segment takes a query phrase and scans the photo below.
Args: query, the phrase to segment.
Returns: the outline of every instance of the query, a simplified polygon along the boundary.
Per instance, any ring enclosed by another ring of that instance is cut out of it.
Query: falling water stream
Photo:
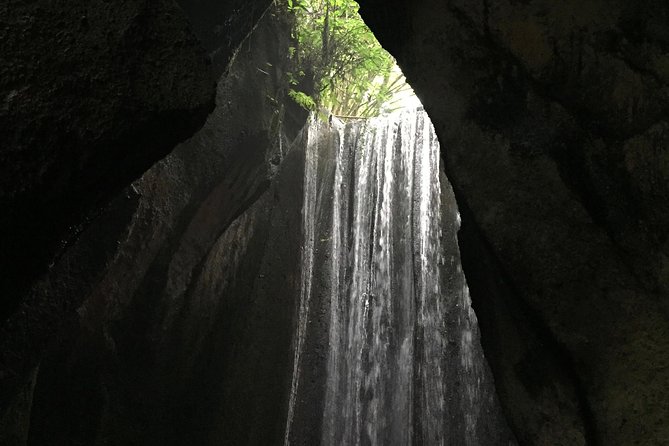
[[[301,292],[294,346],[294,364],[284,444],[314,444],[301,438],[295,426],[311,416],[311,423],[320,423],[319,440],[321,445],[450,445],[509,444],[485,440],[481,430],[490,430],[485,419],[499,417],[491,381],[478,342],[478,332],[457,252],[455,237],[459,220],[450,188],[440,170],[440,149],[432,124],[423,110],[412,110],[372,119],[343,123],[335,119],[329,123],[313,118],[306,137]],[[309,337],[322,339],[322,365],[306,358]],[[323,381],[307,380],[302,374],[321,366]],[[319,415],[297,415],[300,405],[318,408]],[[319,398],[318,404],[303,402],[309,398]]]

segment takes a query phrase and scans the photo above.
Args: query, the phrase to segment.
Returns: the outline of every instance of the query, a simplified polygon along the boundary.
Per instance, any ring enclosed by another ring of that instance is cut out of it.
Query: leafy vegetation
[[[313,76],[314,93],[310,94],[293,89],[289,95],[299,104],[308,109],[327,108],[335,115],[353,117],[369,117],[398,108],[397,100],[398,94],[410,89],[392,57],[384,50],[358,14],[358,4],[353,0],[288,0],[288,8],[296,17],[295,35],[296,47],[291,49],[291,55],[300,69],[291,75],[291,83],[295,88],[303,83],[305,76]]]

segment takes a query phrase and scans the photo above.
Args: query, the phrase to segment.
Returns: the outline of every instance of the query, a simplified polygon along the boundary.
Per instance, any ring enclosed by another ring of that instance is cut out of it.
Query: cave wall
[[[215,81],[207,55],[192,31],[184,14],[173,1],[24,1],[10,0],[0,6],[0,33],[3,43],[0,77],[0,130],[4,143],[0,153],[0,246],[2,250],[0,265],[4,273],[0,279],[0,317],[4,320],[17,308],[30,284],[45,271],[54,258],[85,224],[86,217],[100,207],[180,142],[197,130],[213,107]]]
[[[552,2],[547,0],[476,2],[424,0],[400,1],[361,0],[361,14],[381,42],[396,58],[432,118],[439,135],[448,174],[464,216],[460,244],[476,310],[480,318],[483,342],[509,419],[522,444],[660,445],[669,437],[669,304],[668,271],[669,171],[667,162],[669,5],[660,1],[625,2],[621,1]]]
[[[221,439],[213,432],[216,428],[236,438],[255,434],[262,445],[273,431],[264,422],[276,418],[286,384],[281,381],[280,363],[290,357],[293,276],[282,276],[287,302],[280,300],[278,290],[259,290],[254,301],[247,300],[247,286],[261,287],[255,274],[283,274],[280,261],[288,268],[291,253],[299,249],[299,243],[288,238],[268,242],[269,227],[300,224],[300,202],[278,205],[281,196],[302,196],[288,189],[301,187],[301,176],[281,180],[277,170],[307,114],[287,99],[288,46],[292,44],[290,18],[273,10],[264,14],[256,32],[235,51],[234,62],[219,81],[215,108],[202,129],[105,206],[103,206],[31,290],[1,328],[0,444],[207,444]],[[250,272],[230,285],[230,277],[221,273],[220,282],[201,283],[201,275],[215,277],[226,265],[237,275],[230,258],[235,250],[251,250],[244,268]],[[218,240],[228,227],[250,208],[244,222],[237,224],[237,232],[247,233],[248,247],[238,247],[239,239]],[[239,389],[205,387],[227,382],[226,375],[244,375],[250,381],[245,394]],[[259,414],[255,421],[207,410],[224,406],[230,412],[246,405],[255,405],[242,412]],[[274,329],[266,329],[268,313],[283,321]],[[237,393],[226,406],[220,403],[223,391]],[[269,245],[274,245],[272,257],[263,258]],[[300,171],[298,155],[292,155],[291,162]],[[218,307],[221,292],[230,299]],[[283,189],[269,184],[273,176]],[[264,343],[253,335],[267,337]]]
[[[0,67],[0,133],[4,137],[0,153],[0,307],[0,427],[4,435],[13,436],[11,425],[24,425],[19,416],[7,407],[29,405],[32,373],[49,338],[83,301],[74,281],[54,285],[61,288],[58,293],[30,292],[37,280],[46,280],[46,272],[69,262],[84,283],[101,270],[123,225],[116,222],[88,241],[99,248],[98,258],[80,258],[71,247],[93,218],[114,213],[120,221],[132,214],[133,196],[108,202],[143,172],[201,127],[214,105],[216,74],[207,50],[193,32],[189,18],[174,0],[146,1],[30,1],[10,0],[0,5],[0,34],[3,44]],[[221,60],[228,60],[247,32],[241,27],[219,31],[227,46],[218,51]],[[243,16],[250,9],[266,8],[270,1],[259,0],[242,5],[229,0],[214,2],[224,11],[233,9]]]
[[[508,1],[360,0],[362,15],[384,45],[397,59],[426,107],[439,133],[447,169],[463,215],[460,243],[486,350],[507,415],[521,444],[662,444],[668,437],[668,327],[669,249],[666,230],[669,212],[667,152],[668,6],[662,0],[561,2],[542,0]],[[172,226],[182,235],[189,223],[186,192],[178,205],[145,207],[138,184],[109,202],[118,191],[201,126],[213,106],[214,80],[269,1],[182,1],[180,10],[173,1],[11,1],[0,6],[0,32],[3,37],[0,128],[7,141],[0,150],[2,186],[0,228],[3,310],[0,386],[2,442],[25,436],[26,410],[31,404],[36,366],[46,343],[65,324],[64,338],[76,344],[78,320],[72,311],[97,288],[111,261],[130,276],[128,288],[144,273],[115,249],[136,227],[132,222],[159,227],[165,212],[170,215],[151,244],[138,243],[134,250],[164,260],[180,236],[166,237]],[[165,179],[148,186],[159,195],[169,181],[188,183],[194,177],[173,175],[164,163]],[[234,206],[211,226],[213,233],[234,219]],[[81,231],[109,215],[108,226]],[[48,360],[67,358],[71,348],[59,355],[52,349]],[[52,273],[31,286],[50,266]],[[94,259],[86,245],[99,247]],[[203,255],[199,247],[187,263]],[[261,196],[261,185],[247,187]],[[244,176],[230,176],[230,185]],[[206,186],[195,195],[208,195]]]
[[[213,0],[176,0],[188,19],[195,34],[209,56],[214,74],[219,77],[228,66],[231,58],[241,42],[250,34],[271,3],[271,0],[225,0],[221,1]]]
[[[0,330],[3,334],[0,361],[0,400],[11,400],[24,385],[20,363],[37,361],[46,341],[57,329],[58,324],[82,302],[66,293],[37,295],[29,289],[58,263],[93,219],[110,212],[109,202],[131,182],[201,127],[214,105],[216,82],[239,44],[246,37],[271,1],[204,0],[179,4],[173,0],[26,1],[12,0],[0,4],[0,34],[3,44],[0,67],[0,130],[4,143],[0,150],[0,217]],[[227,25],[214,28],[211,22],[204,23],[198,13],[206,10],[210,19]],[[100,234],[106,241],[118,236],[112,227]],[[107,254],[102,246],[100,258],[91,263],[104,263]],[[99,266],[81,265],[79,269],[91,273]],[[217,45],[203,37],[215,34]]]

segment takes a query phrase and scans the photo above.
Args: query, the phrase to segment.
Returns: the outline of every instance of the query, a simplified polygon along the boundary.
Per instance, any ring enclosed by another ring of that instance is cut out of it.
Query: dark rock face
[[[3,210],[0,220],[1,269],[0,290],[2,297],[0,316],[4,320],[18,306],[28,285],[44,272],[56,253],[77,233],[91,209],[101,206],[140,174],[201,126],[213,106],[215,80],[205,53],[180,9],[173,1],[11,1],[0,6],[0,30],[3,46],[0,74],[0,132],[3,136],[3,146],[0,152],[0,205]]]
[[[447,171],[464,215],[460,240],[463,262],[480,322],[484,344],[506,412],[522,444],[548,444],[660,445],[669,437],[669,287],[667,228],[669,224],[669,171],[667,164],[669,81],[668,37],[669,7],[665,2],[553,2],[542,0],[468,3],[459,1],[393,1],[361,0],[361,13],[386,48],[395,55],[427,109],[440,135]]]
[[[219,76],[225,70],[234,52],[242,41],[249,35],[271,3],[271,0],[176,0],[188,17],[197,36],[212,60],[214,72]]]
[[[279,202],[283,194],[300,197],[301,176],[279,179],[268,192],[269,180],[288,148],[283,133],[294,134],[307,115],[288,104],[286,76],[290,23],[274,10],[235,57],[235,65],[225,74],[218,87],[217,106],[204,128],[112,201],[61,256],[44,279],[39,281],[2,328],[0,355],[0,444],[24,444],[33,386],[35,390],[29,444],[96,444],[206,444],[222,437],[211,430],[217,428],[244,443],[244,435],[256,435],[258,445],[275,443],[266,421],[280,415],[277,409],[286,386],[279,371],[281,362],[289,360],[293,303],[280,301],[277,290],[265,290],[259,280],[256,300],[246,299],[258,275],[282,274],[279,263],[289,265],[291,254],[300,244],[287,238],[268,241],[269,227],[300,225],[300,202]],[[254,398],[238,389],[210,387],[230,380],[231,374],[253,380]],[[250,253],[240,268],[248,274],[229,284],[230,276],[237,273],[231,251],[249,249]],[[218,240],[222,233],[255,202],[242,223],[236,223],[240,238]],[[255,405],[242,412],[259,414],[257,420],[243,420],[230,416],[239,406]],[[275,283],[285,283],[285,299],[293,299],[294,277],[283,276]],[[231,403],[225,405],[226,414],[209,412],[224,398]],[[285,315],[271,328],[264,314]],[[230,298],[217,308],[220,291]],[[48,354],[41,359],[41,352],[49,345]],[[237,246],[243,237],[249,246]],[[268,337],[261,343],[253,335]],[[202,281],[218,275],[218,281]],[[264,250],[272,246],[271,257]],[[299,165],[299,157],[289,162]],[[232,270],[228,276],[220,268]]]
[[[283,435],[286,391],[290,386],[292,325],[295,297],[299,295],[299,234],[301,201],[293,198],[301,195],[302,154],[292,151],[283,162],[284,168],[267,191],[233,222],[224,211],[226,229],[217,237],[221,229],[215,217],[221,203],[210,196],[197,214],[207,213],[209,223],[193,217],[179,233],[152,239],[147,229],[159,224],[144,208],[138,213],[129,238],[123,243],[121,253],[80,312],[80,320],[72,325],[70,334],[42,360],[35,388],[28,445],[70,445],[74,439],[83,444],[156,445],[279,444]],[[194,227],[201,234],[212,234],[206,245],[191,247]],[[140,180],[152,181],[151,171]],[[119,277],[126,277],[126,282],[119,288]],[[148,193],[144,198],[151,201],[156,197]]]
[[[267,189],[277,125],[292,118],[289,134],[299,126],[300,114],[277,106],[257,84],[282,75],[262,57],[229,75],[219,90],[218,109],[200,133],[108,205],[108,199],[200,126],[212,107],[214,80],[269,1],[183,0],[180,9],[171,1],[10,1],[1,6],[0,131],[6,140],[0,152],[0,225],[2,317],[0,372],[0,444],[24,444],[32,405],[31,444],[180,444],[209,444],[225,433],[232,444],[276,444],[280,428],[274,421],[283,403],[276,389],[290,385],[285,373],[292,305],[298,279],[286,274],[278,294],[262,288],[262,278],[296,261],[295,240],[271,238],[268,234],[299,223],[298,203],[281,202],[283,191],[300,187],[296,178],[278,176],[277,185]],[[361,12],[381,41],[397,58],[435,123],[463,219],[460,245],[485,348],[507,416],[522,445],[661,445],[669,438],[669,166],[667,155],[669,7],[665,1],[513,1],[361,0]],[[252,391],[197,386],[219,379],[253,383]],[[217,408],[223,393],[229,404],[223,413],[195,412],[195,401]],[[69,244],[46,277],[34,285],[63,244]],[[74,242],[92,208],[97,210],[97,220]],[[55,344],[36,372],[41,353],[49,339]],[[273,30],[266,50],[281,55]],[[224,291],[231,298],[220,307],[211,297]],[[197,41],[188,28],[184,11],[196,28]],[[241,411],[258,413],[254,419],[238,418]],[[246,275],[221,273],[225,265]],[[87,303],[76,317],[73,312],[85,299]],[[283,165],[299,164],[292,154]],[[50,339],[65,324],[60,339]]]

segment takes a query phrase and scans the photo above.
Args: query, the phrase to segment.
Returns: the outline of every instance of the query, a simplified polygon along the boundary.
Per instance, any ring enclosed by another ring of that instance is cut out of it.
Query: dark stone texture
[[[666,149],[669,104],[667,38],[669,4],[659,1],[624,2],[620,1],[555,2],[544,0],[490,2],[361,0],[361,13],[384,46],[395,55],[434,122],[442,144],[447,172],[463,211],[463,231],[460,238],[464,268],[471,285],[475,308],[481,316],[482,339],[508,418],[522,445],[661,445],[669,438],[669,291],[667,228],[669,224],[669,174]]]
[[[281,361],[290,361],[293,287],[300,283],[278,266],[289,268],[290,254],[299,248],[299,242],[286,237],[269,240],[270,228],[300,225],[300,202],[281,198],[283,192],[292,197],[302,195],[286,188],[301,188],[301,176],[289,176],[267,189],[288,146],[284,133],[294,134],[299,119],[307,116],[287,104],[287,48],[290,44],[290,19],[272,9],[250,39],[237,51],[234,63],[219,83],[216,108],[201,130],[146,173],[95,217],[58,259],[44,279],[39,281],[3,327],[0,354],[0,444],[21,444],[26,435],[26,410],[30,410],[30,397],[35,371],[39,363],[28,444],[87,444],[149,445],[221,443],[221,431],[241,440],[243,435],[256,435],[258,444],[272,444],[276,431],[266,427],[268,419],[282,418],[280,410],[286,385],[279,370]],[[243,213],[246,224],[234,226],[236,231],[247,234],[250,252],[239,272],[227,263],[237,239],[218,240]],[[285,304],[277,297],[278,290],[265,290],[253,273],[282,275],[276,282],[285,284]],[[255,381],[254,396],[239,393],[243,387],[215,387],[244,376]],[[226,411],[245,406],[245,413],[256,413],[259,419],[237,420],[229,416],[212,410],[224,406]],[[202,275],[215,276],[221,268],[231,268],[230,275],[221,274],[221,283],[200,282]],[[258,299],[248,301],[247,288],[255,283]],[[238,314],[255,315],[255,326]],[[272,316],[284,316],[272,327]],[[271,257],[264,249],[272,245]]]
[[[0,154],[0,226],[2,317],[0,444],[21,444],[27,435],[26,423],[40,354],[49,339],[54,343],[37,376],[31,444],[103,444],[137,444],[220,441],[221,432],[230,432],[233,440],[276,443],[279,398],[274,385],[286,386],[285,377],[263,375],[271,366],[257,358],[285,361],[286,331],[256,331],[267,320],[262,310],[272,296],[263,290],[257,303],[234,293],[227,312],[253,315],[234,329],[259,336],[232,335],[232,345],[208,331],[218,313],[207,299],[195,304],[193,292],[205,271],[213,272],[231,247],[218,238],[238,218],[246,219],[249,246],[261,246],[270,225],[298,224],[296,217],[248,206],[270,200],[264,193],[275,153],[265,152],[278,123],[292,121],[283,131],[295,133],[301,113],[269,103],[277,97],[243,82],[264,82],[282,74],[258,64],[230,74],[218,97],[238,91],[231,103],[221,102],[208,127],[156,167],[107,208],[108,199],[200,126],[212,106],[213,72],[221,72],[237,44],[260,15],[265,0],[253,2],[204,0],[180,2],[203,45],[190,32],[182,12],[170,1],[10,1],[0,6],[0,34],[3,45],[0,82],[0,132],[6,139]],[[362,14],[384,45],[396,56],[435,124],[463,218],[460,244],[485,348],[508,419],[522,445],[662,445],[669,436],[669,241],[668,92],[669,5],[663,0],[514,1],[360,0]],[[258,409],[257,418],[221,425],[218,431],[192,429],[201,417],[220,421],[218,415],[192,412],[193,402],[221,396],[215,389],[187,387],[197,379],[216,377],[218,369],[224,376],[258,381],[258,392],[248,396],[239,389],[230,389],[231,408]],[[191,359],[183,359],[175,322],[198,320]],[[191,315],[198,304],[213,311],[204,322]],[[244,265],[272,269],[274,263],[264,258]],[[258,287],[260,276],[238,279]],[[54,259],[51,274],[36,281]],[[166,388],[183,372],[190,377]],[[85,299],[87,303],[75,318],[73,310]],[[286,323],[290,316],[278,311],[276,318]],[[175,356],[188,370],[173,368]],[[276,350],[255,349],[265,341]],[[215,62],[208,66],[202,45]]]
[[[26,443],[18,440],[25,435],[32,399],[32,389],[42,353],[50,343],[67,342],[69,338],[60,339],[59,334],[76,316],[75,312],[102,277],[109,264],[117,255],[118,244],[127,236],[128,227],[138,206],[138,194],[130,189],[113,200],[101,211],[95,223],[82,233],[76,243],[67,249],[51,269],[49,275],[38,281],[21,304],[19,308],[0,328],[0,444],[17,445]],[[71,394],[69,398],[78,398]]]
[[[1,293],[0,318],[3,322],[19,305],[27,289],[47,268],[59,251],[79,233],[90,212],[100,207],[180,142],[197,130],[213,107],[214,81],[208,59],[182,12],[172,0],[88,1],[25,1],[9,0],[0,5],[0,38],[3,48],[0,63],[0,133],[4,138],[0,153],[0,245]]]
[[[479,320],[486,316],[463,310],[470,307],[464,303],[473,287],[486,282],[470,278],[472,283],[468,284],[461,264],[469,259],[463,257],[459,247],[460,237],[468,228],[461,228],[461,211],[458,207],[452,188],[444,172],[442,164],[440,178],[441,185],[442,221],[441,242],[445,252],[444,267],[445,276],[443,292],[445,302],[447,353],[445,380],[448,405],[461,409],[452,411],[449,416],[447,445],[462,444],[462,439],[468,437],[465,432],[474,431],[475,435],[473,443],[479,446],[489,445],[500,446],[517,446],[517,442],[502,411],[498,396],[500,392],[507,391],[514,394],[514,398],[526,403],[521,389],[500,389],[495,383],[486,358],[481,347]],[[474,405],[470,402],[468,392],[460,390],[474,383],[478,393]],[[502,343],[519,335],[515,333],[499,333],[493,340]],[[463,346],[462,334],[469,331],[473,346]],[[496,314],[494,320],[504,320],[505,314]],[[471,363],[466,367],[461,364],[466,357]],[[546,376],[554,377],[555,371],[548,370]],[[488,349],[494,353],[504,349]]]
[[[218,75],[222,74],[241,41],[245,39],[257,24],[260,18],[271,4],[271,0],[176,0],[184,11],[192,24],[195,33],[206,49],[212,61],[214,72]]]

